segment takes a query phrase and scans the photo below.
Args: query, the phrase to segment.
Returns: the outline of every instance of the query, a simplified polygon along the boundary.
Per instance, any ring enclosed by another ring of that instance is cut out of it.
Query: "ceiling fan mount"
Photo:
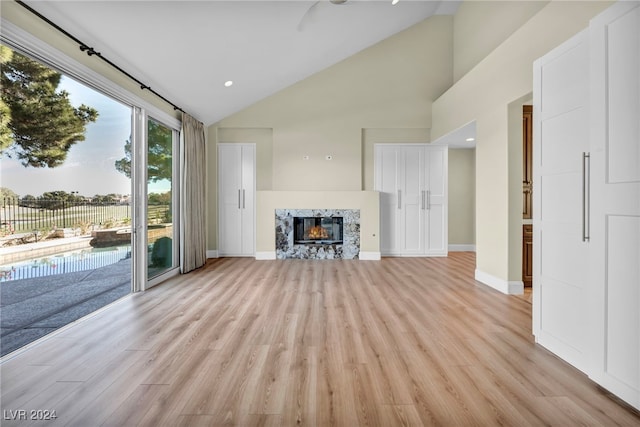
[[[318,0],[310,6],[302,17],[297,27],[298,31],[303,31],[305,27],[313,20],[318,8],[322,8],[322,5],[343,5],[350,0]]]

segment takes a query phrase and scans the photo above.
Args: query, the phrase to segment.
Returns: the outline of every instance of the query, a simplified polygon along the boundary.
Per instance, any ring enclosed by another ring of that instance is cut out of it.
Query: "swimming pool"
[[[0,282],[33,278],[90,270],[113,264],[120,261],[131,257],[131,246],[128,245],[105,248],[90,248],[51,255],[41,258],[28,260],[0,266]]]

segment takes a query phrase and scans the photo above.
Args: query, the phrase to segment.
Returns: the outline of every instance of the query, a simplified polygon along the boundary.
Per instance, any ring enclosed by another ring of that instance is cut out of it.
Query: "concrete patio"
[[[0,355],[4,356],[118,299],[130,293],[131,281],[131,259],[126,259],[113,264],[92,270],[36,278],[1,282],[0,287]]]

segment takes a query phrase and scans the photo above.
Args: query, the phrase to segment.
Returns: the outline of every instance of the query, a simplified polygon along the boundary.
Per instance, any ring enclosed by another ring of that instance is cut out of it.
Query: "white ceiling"
[[[314,1],[294,0],[223,1],[219,0],[183,1],[142,0],[134,1],[98,0],[68,1],[52,0],[42,1],[28,0],[27,4],[177,105],[208,125],[218,121],[294,83],[299,81],[435,14],[454,14],[461,1],[446,0],[440,1],[402,0],[394,6],[390,0],[350,0],[341,5],[322,0],[312,8]],[[234,85],[226,89],[223,83],[233,79]]]

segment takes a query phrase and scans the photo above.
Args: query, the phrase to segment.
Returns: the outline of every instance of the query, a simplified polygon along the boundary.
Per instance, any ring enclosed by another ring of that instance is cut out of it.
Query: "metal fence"
[[[16,233],[31,232],[38,230],[61,228],[76,228],[91,227],[108,228],[113,225],[130,223],[131,213],[131,207],[129,203],[113,202],[98,202],[36,198],[23,199],[15,198],[2,198],[0,212],[0,233],[4,235]]]
[[[12,264],[10,268],[4,267],[0,267],[0,282],[26,279],[84,271],[92,270],[116,263],[123,260],[131,257],[131,246],[122,246],[111,250],[95,251],[84,250],[70,253],[65,255],[59,255],[43,256],[42,258],[26,260]]]

